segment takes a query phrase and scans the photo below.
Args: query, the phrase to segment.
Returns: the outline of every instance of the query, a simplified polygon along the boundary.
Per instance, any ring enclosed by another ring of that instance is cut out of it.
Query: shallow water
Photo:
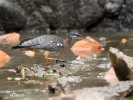
[[[3,96],[5,100],[47,100],[48,97],[54,96],[54,94],[51,94],[47,93],[46,88],[50,81],[50,79],[46,78],[40,78],[34,77],[32,81],[30,77],[27,77],[27,79],[21,80],[15,80],[14,78],[18,77],[21,78],[21,76],[19,75],[17,75],[13,72],[8,70],[14,69],[22,64],[25,64],[31,66],[34,64],[40,64],[44,65],[45,64],[45,60],[43,56],[37,55],[33,58],[28,57],[24,55],[22,50],[11,50],[11,48],[6,46],[1,45],[0,47],[1,49],[2,50],[12,57],[12,58],[4,67],[0,68],[0,96]],[[79,89],[86,87],[94,87],[105,86],[109,84],[104,80],[102,79],[103,77],[104,72],[105,72],[110,68],[106,68],[105,65],[103,68],[99,67],[101,68],[97,67],[101,64],[107,64],[110,62],[109,59],[109,55],[108,51],[109,47],[114,47],[118,48],[128,55],[133,56],[133,49],[131,37],[133,37],[133,35],[130,33],[84,33],[81,35],[85,36],[89,35],[90,36],[98,41],[100,41],[99,39],[102,37],[106,38],[106,40],[101,42],[104,46],[105,50],[101,52],[101,54],[97,56],[97,59],[102,59],[100,60],[91,61],[85,64],[92,65],[92,66],[91,70],[79,70],[73,75],[78,76],[82,77],[82,81],[78,83],[69,83],[71,84],[71,88],[72,90]],[[65,60],[69,60],[70,61],[75,60],[77,56],[72,53],[69,49],[66,53],[57,57],[58,58]],[[32,37],[30,36],[35,37],[40,35],[42,34],[21,34],[21,38]],[[128,40],[127,44],[122,44],[121,41],[124,37],[125,38]],[[63,34],[56,34],[59,36],[63,38],[64,38],[67,36]],[[55,63],[54,61],[50,61],[50,64],[54,64]],[[14,79],[11,80],[8,80],[6,79],[10,77]],[[73,40],[72,44],[70,45],[73,45],[76,40]],[[99,73],[101,73],[101,77],[100,78]],[[127,100],[131,100],[132,98],[130,99],[125,99]]]

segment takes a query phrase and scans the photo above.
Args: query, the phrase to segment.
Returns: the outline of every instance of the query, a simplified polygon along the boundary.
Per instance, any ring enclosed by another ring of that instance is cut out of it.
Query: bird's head
[[[77,31],[71,31],[68,36],[69,39],[80,38],[78,39],[83,39],[85,38],[81,36],[81,34]]]

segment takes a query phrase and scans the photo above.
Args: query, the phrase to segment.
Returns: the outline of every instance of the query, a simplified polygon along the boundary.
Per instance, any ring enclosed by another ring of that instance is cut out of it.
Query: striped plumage
[[[50,51],[60,51],[63,47],[64,49],[64,43],[63,39],[60,38],[54,35],[44,35],[34,38],[27,39],[25,40],[26,39],[22,40],[22,41],[19,45],[12,47],[13,49],[20,48],[35,49],[42,49]]]
[[[81,37],[81,36],[77,31],[73,31],[69,33],[68,37],[64,40],[57,36],[53,35],[43,35],[35,38],[31,38],[23,39],[20,43],[19,45],[12,47],[12,49],[16,49],[21,48],[28,50],[31,50],[38,51],[44,55],[44,56],[47,56],[54,52],[55,53],[61,53],[63,51],[67,50],[69,46],[70,42],[72,38]],[[46,57],[44,58],[48,59]]]

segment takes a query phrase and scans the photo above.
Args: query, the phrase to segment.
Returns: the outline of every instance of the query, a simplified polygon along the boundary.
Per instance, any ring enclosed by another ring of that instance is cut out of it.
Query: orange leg
[[[45,55],[46,62],[46,66],[49,66],[49,64],[48,60],[57,60],[54,58],[49,58],[48,55]]]
[[[49,60],[55,60],[57,62],[55,63],[62,62],[67,62],[64,60],[62,60],[54,58],[49,58],[48,55],[45,55],[46,63],[46,67],[50,66],[49,65],[48,59]]]
[[[46,60],[46,66],[49,66],[49,63],[47,59]]]

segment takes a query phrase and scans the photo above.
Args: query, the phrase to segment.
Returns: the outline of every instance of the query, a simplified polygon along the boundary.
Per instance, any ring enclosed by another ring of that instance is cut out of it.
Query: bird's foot
[[[68,62],[66,60],[56,59],[56,63],[62,62],[63,63]]]
[[[56,59],[56,62],[57,64],[60,63],[59,66],[61,67],[65,67],[65,62],[68,62],[66,60]]]

